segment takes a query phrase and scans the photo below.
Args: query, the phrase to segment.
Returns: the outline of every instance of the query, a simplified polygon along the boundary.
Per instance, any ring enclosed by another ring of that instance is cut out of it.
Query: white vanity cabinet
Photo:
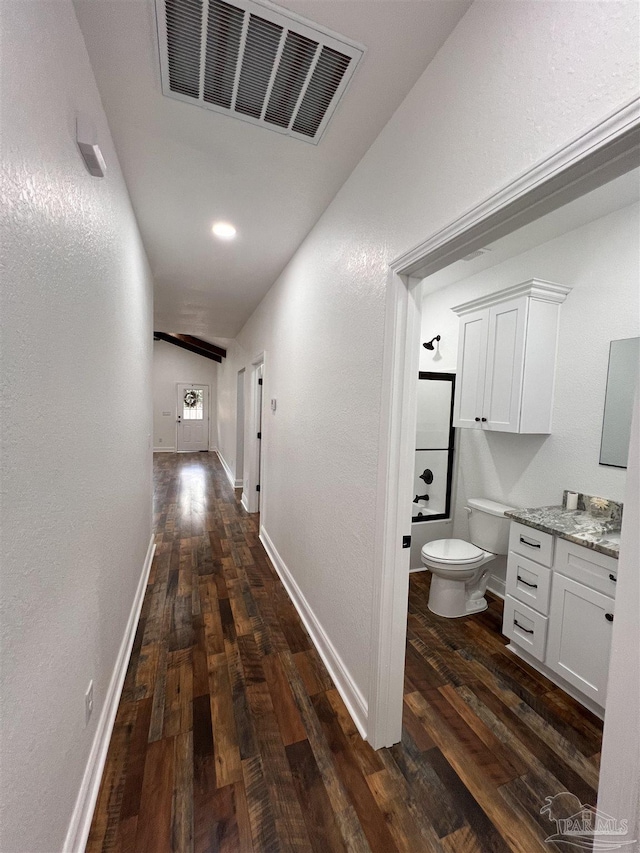
[[[572,288],[535,279],[523,283],[452,308],[460,318],[458,357],[458,373],[454,411],[454,426],[495,431],[522,433],[550,433],[551,427],[555,366],[560,305]]]
[[[615,585],[617,577],[617,560],[558,538],[550,608],[546,663],[552,670],[603,708],[605,701],[615,603]]]
[[[615,608],[615,588],[617,577],[617,559],[517,522],[511,521],[503,625],[503,632],[511,641],[512,649],[598,714],[602,714],[605,703],[612,630]]]

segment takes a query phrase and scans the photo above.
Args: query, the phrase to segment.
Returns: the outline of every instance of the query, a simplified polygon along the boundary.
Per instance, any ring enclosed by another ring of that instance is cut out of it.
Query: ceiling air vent
[[[227,114],[309,142],[318,143],[363,53],[364,48],[301,18],[288,10],[255,0],[241,0],[231,3],[220,0],[156,0],[163,95]]]

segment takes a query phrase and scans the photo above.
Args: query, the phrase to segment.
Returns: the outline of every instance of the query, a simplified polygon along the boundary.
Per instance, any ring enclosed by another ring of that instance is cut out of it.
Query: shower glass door
[[[414,483],[414,494],[412,498],[412,522],[437,520],[448,518],[450,513],[455,431],[452,425],[455,382],[455,373],[419,372]]]

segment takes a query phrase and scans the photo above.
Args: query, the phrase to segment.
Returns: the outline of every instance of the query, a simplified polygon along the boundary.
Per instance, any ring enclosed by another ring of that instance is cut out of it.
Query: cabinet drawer
[[[538,660],[544,661],[545,654],[547,627],[547,618],[526,605],[507,594],[505,598],[504,610],[503,633],[512,640],[514,644],[525,650]]]
[[[614,558],[559,538],[556,547],[556,557],[554,565],[554,570],[608,596],[615,597],[618,561]]]
[[[554,536],[514,521],[512,521],[510,527],[509,550],[518,553],[546,566],[551,567],[553,560]]]
[[[513,597],[533,608],[543,615],[548,615],[551,580],[551,570],[535,562],[512,551],[509,553],[506,580],[506,592]]]

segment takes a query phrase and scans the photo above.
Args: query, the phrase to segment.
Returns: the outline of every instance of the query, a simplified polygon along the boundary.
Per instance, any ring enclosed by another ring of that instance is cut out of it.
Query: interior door
[[[209,386],[187,383],[178,383],[177,388],[177,451],[204,451],[209,449]]]
[[[263,386],[263,367],[261,364],[257,372],[257,398],[256,402],[257,408],[256,416],[257,428],[257,493],[257,512],[260,508],[260,489],[261,467],[262,423]]]

